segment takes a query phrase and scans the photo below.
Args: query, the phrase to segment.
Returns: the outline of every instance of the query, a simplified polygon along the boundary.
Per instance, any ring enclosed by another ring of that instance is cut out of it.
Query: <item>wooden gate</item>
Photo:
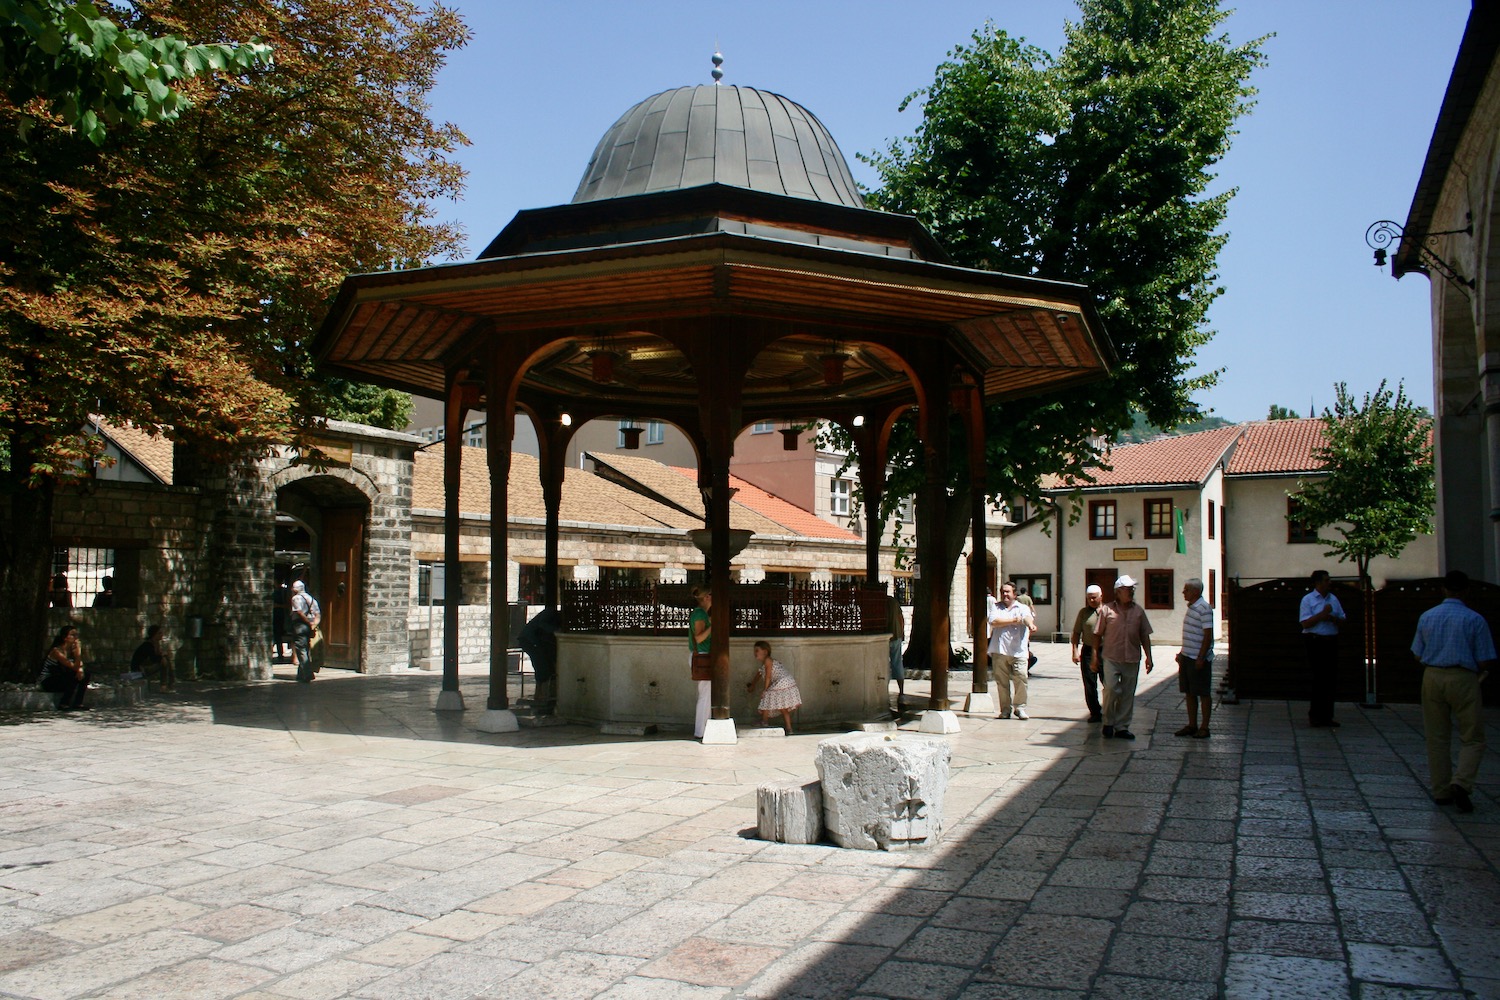
[[[1304,700],[1309,696],[1298,614],[1301,597],[1310,589],[1306,578],[1286,578],[1246,587],[1230,586],[1229,597],[1233,623],[1229,657],[1231,681],[1241,697]],[[1419,703],[1422,670],[1409,651],[1419,615],[1443,600],[1441,578],[1410,581],[1391,581],[1374,595],[1375,623],[1376,695],[1380,702]],[[1340,637],[1336,699],[1364,703],[1366,691],[1362,660],[1363,630],[1363,599],[1358,588],[1338,582],[1332,587],[1348,617]],[[1474,581],[1466,602],[1488,619],[1493,635],[1500,620],[1500,586]],[[1500,704],[1500,686],[1484,685],[1485,704]]]
[[[361,657],[363,608],[362,577],[365,510],[357,508],[332,508],[324,510],[320,550],[320,590],[317,594],[322,610],[323,657],[326,665],[357,670],[362,669]]]

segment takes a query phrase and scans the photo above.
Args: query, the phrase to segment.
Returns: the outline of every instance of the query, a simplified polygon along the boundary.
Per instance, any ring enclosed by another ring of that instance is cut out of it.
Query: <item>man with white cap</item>
[[[1129,740],[1136,739],[1129,727],[1133,716],[1133,708],[1142,655],[1148,675],[1154,667],[1149,637],[1152,631],[1146,612],[1133,600],[1136,582],[1130,575],[1123,575],[1115,581],[1115,600],[1101,606],[1095,629],[1102,655],[1105,690],[1103,702],[1103,736]]]
[[[291,612],[294,658],[297,664],[297,683],[311,683],[314,678],[310,644],[320,622],[321,613],[317,601],[307,592],[305,582],[298,580],[292,584]]]
[[[1089,723],[1100,722],[1102,718],[1102,710],[1099,697],[1099,673],[1101,667],[1097,640],[1094,629],[1102,600],[1102,589],[1096,583],[1086,587],[1086,604],[1076,615],[1070,638],[1073,663],[1080,664],[1081,676],[1086,704],[1089,711]]]

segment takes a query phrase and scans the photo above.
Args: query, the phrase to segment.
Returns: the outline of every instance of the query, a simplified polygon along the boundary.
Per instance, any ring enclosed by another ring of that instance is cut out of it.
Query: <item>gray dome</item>
[[[865,207],[845,160],[829,132],[811,112],[783,96],[747,87],[702,85],[665,91],[634,105],[601,138],[572,200],[573,204],[718,183],[760,191],[859,208]]]

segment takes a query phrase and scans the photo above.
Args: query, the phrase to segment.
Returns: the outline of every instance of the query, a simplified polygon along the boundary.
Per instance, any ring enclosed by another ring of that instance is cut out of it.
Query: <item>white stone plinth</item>
[[[758,836],[764,840],[794,844],[816,844],[821,837],[823,826],[823,802],[820,782],[783,781],[761,785],[758,790]]]
[[[919,735],[850,734],[823,740],[818,747],[817,765],[821,781],[825,827],[828,837],[844,848],[895,850],[932,846],[941,838],[943,807],[952,751],[947,741]]]
[[[993,695],[988,692],[971,692],[966,699],[964,710],[969,715],[992,715],[996,714],[996,709]]]
[[[705,745],[735,745],[738,741],[734,720],[728,719],[709,719],[706,723],[704,732],[701,742]]]
[[[507,733],[519,731],[519,723],[514,713],[510,710],[502,710],[488,709],[480,716],[475,728],[482,732],[491,733]]]
[[[928,734],[947,735],[959,733],[960,727],[956,714],[949,710],[930,710],[923,713],[919,727],[920,732]]]
[[[465,710],[465,706],[461,691],[440,691],[435,708],[436,711],[457,711],[461,712]]]

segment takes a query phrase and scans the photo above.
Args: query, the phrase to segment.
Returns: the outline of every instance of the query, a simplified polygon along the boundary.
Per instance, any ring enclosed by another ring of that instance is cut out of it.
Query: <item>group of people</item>
[[[59,695],[58,703],[61,710],[67,712],[90,709],[85,700],[93,675],[84,663],[79,627],[69,622],[60,629],[44,656],[38,678],[38,686],[43,691]],[[162,690],[175,691],[175,674],[168,654],[163,645],[165,630],[163,625],[148,626],[144,640],[132,655],[131,670],[146,676],[156,675]]]
[[[1485,748],[1481,683],[1498,664],[1496,648],[1487,620],[1464,602],[1471,583],[1465,572],[1453,570],[1443,578],[1444,600],[1420,616],[1410,651],[1422,668],[1421,701],[1432,798],[1438,805],[1454,805],[1461,813],[1473,812],[1472,792]],[[1320,569],[1311,576],[1312,589],[1302,599],[1298,613],[1304,637],[1310,684],[1309,725],[1320,728],[1339,728],[1333,714],[1337,682],[1338,636],[1348,617],[1331,588],[1330,574]],[[1456,767],[1451,748],[1455,722],[1460,743]]]
[[[69,581],[66,572],[59,572],[53,576],[50,582],[48,594],[49,603],[52,608],[72,609],[74,605]],[[101,581],[101,590],[93,599],[91,607],[97,609],[114,608],[114,580],[112,576],[104,576]]]

